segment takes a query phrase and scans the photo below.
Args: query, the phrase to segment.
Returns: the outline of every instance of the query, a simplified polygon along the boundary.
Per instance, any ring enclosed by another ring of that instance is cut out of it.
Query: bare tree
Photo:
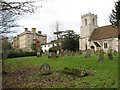
[[[38,7],[34,5],[34,3],[38,1],[34,1],[33,0],[31,1],[32,0],[26,1],[28,0],[22,1],[17,1],[19,0],[14,1],[6,0],[0,0],[0,48],[2,48],[1,45],[3,37],[2,37],[4,34],[11,33],[10,29],[14,27],[18,27],[17,23],[16,22],[16,21],[20,15],[23,15],[27,13],[34,13],[35,11]],[[2,55],[6,57],[5,50],[0,49],[0,51],[1,57]],[[2,62],[3,66],[2,73],[6,74],[4,73],[6,73],[4,69],[4,59],[5,59],[3,56]],[[39,1],[43,1],[41,0],[37,0]]]
[[[34,5],[35,1],[26,1],[18,2],[12,1],[12,2],[9,0],[1,0],[0,3],[0,34],[9,33],[10,33],[10,29],[14,27],[17,27],[18,26],[15,21],[17,20],[20,15],[23,15],[27,13],[34,13],[37,8],[38,7]]]
[[[55,24],[50,26],[51,29],[49,38],[51,38],[53,40],[58,40],[60,38],[60,34],[64,31],[61,30],[63,30],[63,26],[60,22],[56,21]]]

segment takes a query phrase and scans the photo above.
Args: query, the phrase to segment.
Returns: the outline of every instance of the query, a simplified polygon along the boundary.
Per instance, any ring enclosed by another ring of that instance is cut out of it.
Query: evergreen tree
[[[62,47],[64,50],[73,51],[77,51],[79,48],[79,35],[75,34],[76,33],[72,30],[67,30],[65,34],[63,36],[62,43]]]
[[[114,25],[118,27],[119,37],[120,40],[120,1],[117,1],[115,4],[115,8],[116,9],[112,10],[112,12],[109,17],[109,19],[113,26]]]

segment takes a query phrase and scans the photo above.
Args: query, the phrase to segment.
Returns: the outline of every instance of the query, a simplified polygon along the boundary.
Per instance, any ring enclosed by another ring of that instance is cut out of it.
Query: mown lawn
[[[43,87],[48,88],[117,88],[118,86],[118,56],[114,56],[114,60],[108,60],[107,54],[106,56],[105,54],[104,61],[105,62],[102,62],[98,63],[98,56],[96,55],[91,55],[93,56],[89,58],[85,58],[84,54],[80,56],[68,56],[60,57],[56,59],[50,59],[45,56],[39,57],[33,56],[35,57],[30,57],[14,58],[5,60],[5,69],[7,73],[7,75],[3,75],[3,88],[45,88]],[[91,73],[91,75],[82,78],[72,75],[70,75],[62,73],[61,72],[65,67],[69,67],[78,69],[82,68]],[[50,75],[41,76],[40,73],[40,67],[43,63],[47,63],[50,65],[52,74]],[[58,76],[56,73],[58,70]]]

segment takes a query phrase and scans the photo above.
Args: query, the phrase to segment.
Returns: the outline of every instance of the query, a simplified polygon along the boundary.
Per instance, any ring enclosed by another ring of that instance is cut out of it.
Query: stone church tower
[[[95,27],[96,29],[98,27],[97,22],[97,15],[96,15],[89,13],[88,14],[82,15],[81,18],[81,29],[80,27],[81,31],[81,36],[79,40],[79,50],[82,50],[91,49],[90,45],[89,47],[90,42],[88,40],[92,33]]]

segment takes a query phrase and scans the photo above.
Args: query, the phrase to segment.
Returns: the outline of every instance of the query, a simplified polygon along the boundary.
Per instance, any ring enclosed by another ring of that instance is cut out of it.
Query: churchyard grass
[[[67,56],[61,57],[54,59],[49,58],[45,56],[39,57],[36,56],[30,57],[13,58],[5,60],[5,69],[7,73],[7,75],[3,75],[3,88],[7,87],[8,88],[49,88],[90,88],[117,88],[118,86],[118,55],[113,57],[113,60],[108,60],[108,58],[107,54],[105,54],[103,62],[98,62],[99,55],[93,55],[89,58],[85,58],[85,55],[77,56]],[[61,72],[65,67],[79,69],[81,68],[86,70],[86,71],[90,73],[90,75],[82,78],[72,75],[70,75],[62,73]],[[44,63],[46,63],[50,65],[52,74],[50,75],[41,76],[40,73],[40,66]],[[58,75],[55,73],[58,72]]]

